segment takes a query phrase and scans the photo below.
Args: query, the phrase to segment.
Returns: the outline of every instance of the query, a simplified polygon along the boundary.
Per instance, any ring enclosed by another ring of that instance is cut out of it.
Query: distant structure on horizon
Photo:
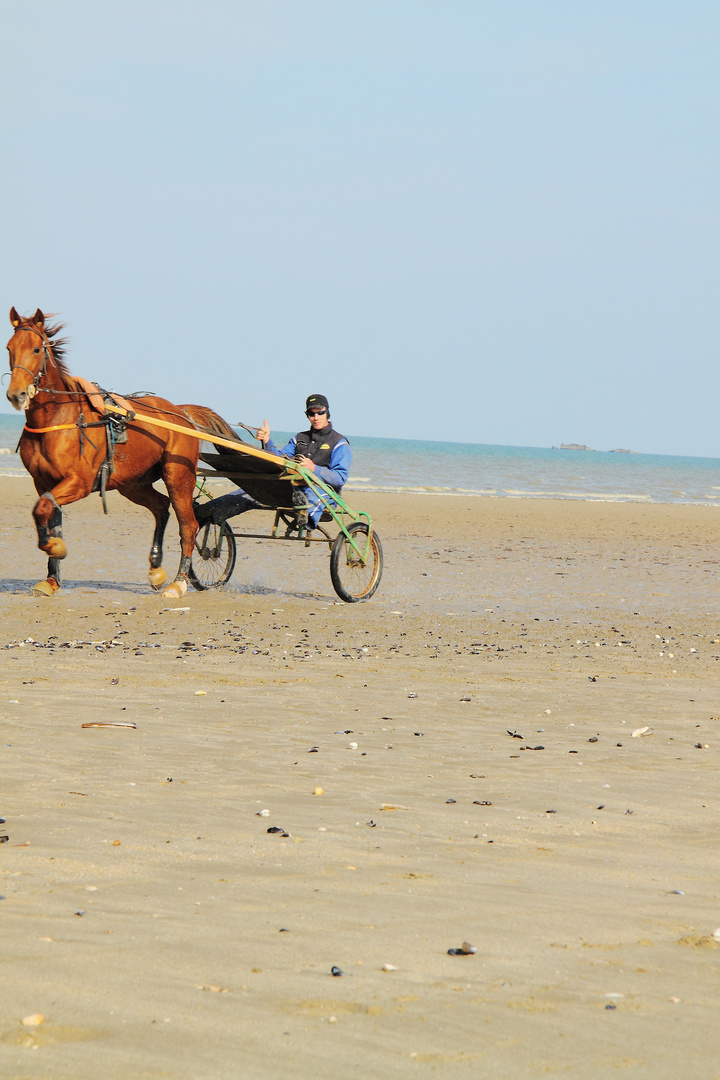
[[[570,444],[561,444],[560,447],[552,446],[551,449],[572,450],[576,451],[599,452],[584,444],[572,443]],[[634,454],[640,454],[641,452],[628,449],[621,449],[619,448],[607,451],[611,453]]]

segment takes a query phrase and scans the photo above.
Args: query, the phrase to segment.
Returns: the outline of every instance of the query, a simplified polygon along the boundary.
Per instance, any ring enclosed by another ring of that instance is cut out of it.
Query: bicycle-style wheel
[[[236,544],[234,534],[226,522],[220,525],[210,522],[199,526],[189,572],[189,578],[196,590],[207,590],[223,586],[230,578],[234,569],[236,558]]]
[[[334,589],[340,598],[347,603],[353,603],[369,599],[375,592],[380,582],[383,566],[383,556],[382,547],[377,533],[373,531],[366,561],[361,558],[343,532],[339,533],[333,544],[330,561],[330,573]],[[360,551],[363,555],[367,546],[368,526],[362,522],[357,522],[348,526],[348,530]]]

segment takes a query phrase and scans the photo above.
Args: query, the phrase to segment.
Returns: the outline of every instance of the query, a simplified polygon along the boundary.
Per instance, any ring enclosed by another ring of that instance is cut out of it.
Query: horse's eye
[[[36,348],[33,350],[35,354],[39,354],[40,350],[39,348]]]

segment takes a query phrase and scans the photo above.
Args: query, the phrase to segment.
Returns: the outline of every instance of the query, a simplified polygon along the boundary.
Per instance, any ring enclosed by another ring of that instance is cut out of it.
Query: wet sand
[[[145,586],[151,518],[113,495],[106,519],[95,496],[66,512],[65,588],[50,601],[28,595],[45,568],[30,519],[32,487],[25,479],[0,480],[0,715],[3,725],[1,896],[3,967],[0,1075],[19,1080],[281,1077],[720,1077],[717,1013],[720,997],[717,768],[720,644],[717,512],[703,507],[368,495],[365,500],[384,543],[386,568],[379,592],[368,604],[344,605],[332,593],[325,550],[245,540],[230,588],[167,602]],[[448,955],[465,940],[477,947],[474,955]],[[89,722],[133,724],[137,727],[82,728]],[[44,1014],[41,1026],[22,1026],[23,1016]]]

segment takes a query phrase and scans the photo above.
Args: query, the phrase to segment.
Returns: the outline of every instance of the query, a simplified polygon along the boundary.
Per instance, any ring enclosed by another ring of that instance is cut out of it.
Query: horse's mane
[[[52,349],[52,355],[59,372],[63,380],[68,379],[72,379],[66,360],[66,351],[68,343],[68,338],[58,338],[57,335],[63,330],[65,325],[61,322],[51,323],[46,322],[44,328]],[[57,318],[56,314],[48,314],[45,319],[52,319]]]

